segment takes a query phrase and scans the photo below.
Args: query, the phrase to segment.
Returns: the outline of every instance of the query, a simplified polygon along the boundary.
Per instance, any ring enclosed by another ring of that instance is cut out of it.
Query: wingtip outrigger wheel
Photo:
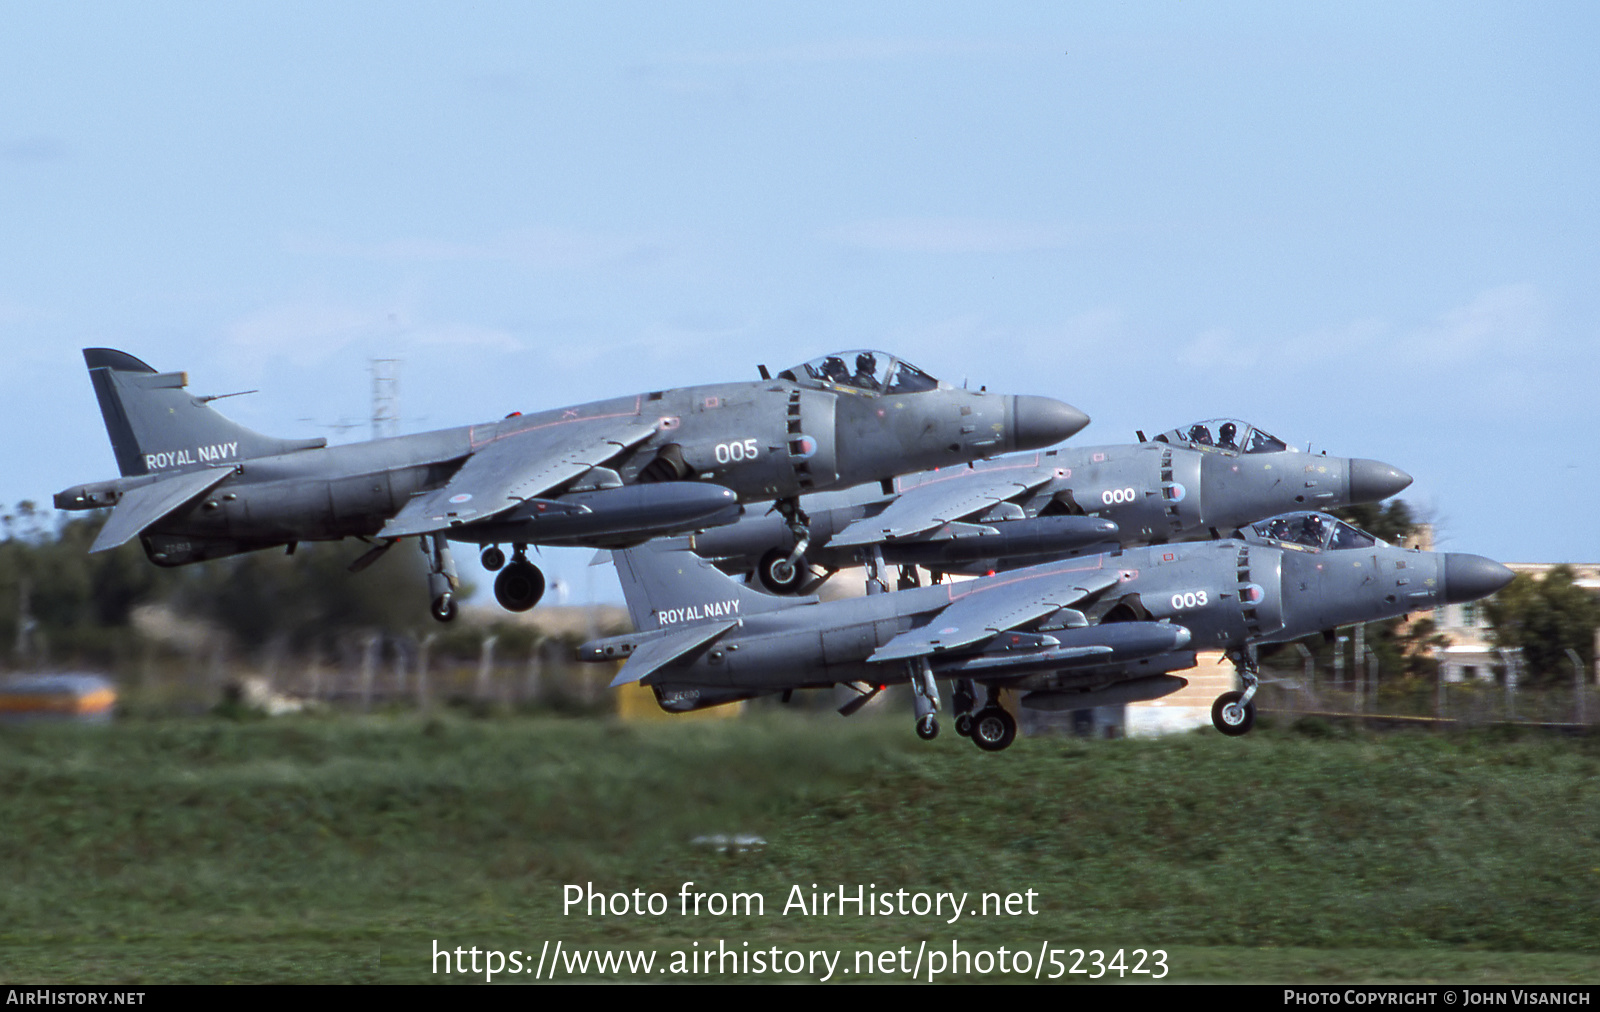
[[[936,715],[940,702],[930,663],[926,657],[919,657],[907,661],[909,680],[913,689],[916,718],[916,733],[924,740],[931,740],[939,734],[939,727]]]
[[[458,609],[454,599],[454,591],[459,583],[448,543],[442,535],[424,535],[419,538],[421,550],[429,562],[428,589],[432,616],[440,622],[450,622],[456,617]]]
[[[431,608],[431,612],[434,618],[441,622],[452,622],[458,614],[458,607],[452,593],[446,592],[434,599]]]

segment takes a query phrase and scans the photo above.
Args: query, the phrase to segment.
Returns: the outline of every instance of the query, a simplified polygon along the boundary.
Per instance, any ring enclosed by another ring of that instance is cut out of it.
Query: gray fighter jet
[[[1087,425],[1087,416],[1057,399],[959,390],[882,351],[829,355],[763,380],[658,391],[450,429],[332,447],[323,439],[278,439],[244,429],[186,390],[186,373],[162,373],[129,354],[109,349],[85,349],[85,357],[122,477],[67,489],[53,500],[63,511],[115,507],[90,551],[109,550],[138,536],[153,563],[173,566],[305,541],[359,537],[375,545],[351,566],[360,570],[402,538],[417,537],[428,562],[433,616],[447,622],[457,612],[449,540],[480,544],[501,605],[517,612],[533,607],[543,594],[544,577],[524,554],[528,544],[615,547],[734,520],[744,502],[773,502],[802,548],[808,531],[797,499],[802,492],[878,481],[912,470],[1058,442]],[[501,544],[514,547],[508,565]]]
[[[1170,431],[1136,444],[1060,448],[896,478],[888,492],[872,486],[805,497],[804,507],[811,519],[810,540],[801,557],[794,557],[795,540],[775,515],[747,515],[736,523],[695,535],[692,547],[730,573],[754,572],[764,586],[777,593],[809,592],[818,583],[806,564],[818,565],[826,574],[867,561],[901,567],[900,589],[917,585],[915,565],[940,573],[975,575],[1124,546],[1213,538],[1266,516],[1307,507],[1328,508],[1382,500],[1406,488],[1413,479],[1400,469],[1378,461],[1301,453],[1264,431],[1239,420],[1217,419]]]
[[[792,690],[853,683],[862,694],[841,710],[848,714],[889,684],[909,683],[915,693],[918,735],[937,736],[938,679],[953,679],[957,729],[986,751],[1005,749],[1016,736],[1015,718],[994,702],[1000,689],[1021,690],[1023,707],[1074,709],[1159,698],[1187,684],[1176,672],[1195,666],[1197,649],[1223,650],[1236,664],[1245,688],[1219,695],[1212,710],[1214,725],[1226,735],[1243,735],[1253,725],[1257,645],[1289,641],[1312,633],[1488,596],[1511,580],[1512,571],[1481,556],[1395,548],[1324,513],[1302,512],[1262,521],[1230,539],[1158,546],[1055,562],[969,581],[829,602],[772,596],[736,581],[693,553],[658,542],[614,554],[637,633],[587,643],[579,652],[584,661],[626,661],[612,685],[640,682],[653,688],[663,709],[679,712]],[[973,712],[981,684],[990,703]]]

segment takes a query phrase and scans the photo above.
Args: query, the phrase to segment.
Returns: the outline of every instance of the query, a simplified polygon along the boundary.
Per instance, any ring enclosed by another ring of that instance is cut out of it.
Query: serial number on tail
[[[740,603],[737,599],[693,605],[681,608],[661,609],[658,613],[660,625],[664,626],[704,620],[730,617],[738,614]]]

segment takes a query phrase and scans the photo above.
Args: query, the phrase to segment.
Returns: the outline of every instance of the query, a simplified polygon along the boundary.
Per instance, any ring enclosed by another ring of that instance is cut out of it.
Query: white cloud
[[[1242,336],[1226,326],[1208,328],[1181,345],[1175,353],[1190,368],[1224,370],[1268,365],[1280,374],[1333,376],[1361,365],[1383,371],[1489,378],[1489,373],[1508,366],[1518,369],[1542,357],[1550,336],[1547,311],[1541,294],[1534,285],[1518,284],[1487,289],[1462,306],[1443,311],[1431,320],[1408,326],[1377,317],[1357,319],[1339,326],[1306,332],[1282,338]]]
[[[1396,351],[1414,363],[1442,368],[1469,368],[1495,362],[1526,360],[1544,345],[1549,335],[1548,316],[1544,301],[1536,287],[1529,283],[1499,287],[1483,291],[1467,305],[1447,311],[1430,323],[1398,335]]]

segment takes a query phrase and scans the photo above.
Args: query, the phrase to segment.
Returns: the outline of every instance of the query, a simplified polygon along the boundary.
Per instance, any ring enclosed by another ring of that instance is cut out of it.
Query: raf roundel
[[[449,503],[458,505],[469,501],[473,498],[472,494],[463,493],[450,497]]]

